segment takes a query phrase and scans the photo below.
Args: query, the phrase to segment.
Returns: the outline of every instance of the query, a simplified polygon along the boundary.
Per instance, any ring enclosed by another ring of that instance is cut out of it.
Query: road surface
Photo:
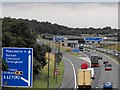
[[[100,68],[99,66],[100,70],[100,76],[98,81],[97,84],[96,88],[103,88],[103,83],[105,83],[107,81],[113,83],[113,88],[118,88],[118,68],[119,66],[117,62],[108,56],[104,54],[100,53],[96,53],[100,56],[102,56],[103,59],[101,60],[99,60]],[[105,61],[105,60],[110,62],[112,65],[112,71],[105,71],[105,67],[104,66],[103,61]],[[93,51],[92,49],[91,52],[90,51],[88,55],[91,54],[95,53]]]

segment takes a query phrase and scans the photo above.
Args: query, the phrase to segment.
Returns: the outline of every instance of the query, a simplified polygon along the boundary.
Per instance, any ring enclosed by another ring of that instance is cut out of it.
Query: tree
[[[7,71],[8,70],[8,66],[6,62],[2,59],[2,71]]]
[[[41,46],[36,43],[37,35],[38,34],[34,32],[34,29],[31,29],[29,25],[27,24],[31,22],[27,20],[26,24],[25,21],[22,19],[18,19],[7,17],[6,17],[2,19],[2,45],[4,47],[26,47],[31,48],[29,47],[33,48],[33,71],[34,77],[36,73],[37,75],[39,72],[46,64],[45,56],[46,52],[50,52],[51,51],[50,47],[49,47],[45,45],[43,45]],[[6,64],[3,60],[3,67],[6,71],[7,67]],[[32,23],[33,21],[35,26],[31,25],[35,28],[35,27],[37,23],[37,22],[33,20]],[[49,25],[51,25],[50,23]]]

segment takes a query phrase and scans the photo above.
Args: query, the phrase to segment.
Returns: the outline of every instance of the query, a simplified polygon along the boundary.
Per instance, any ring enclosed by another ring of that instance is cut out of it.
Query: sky
[[[3,2],[118,2],[120,0],[0,0]]]
[[[34,3],[36,2],[31,2],[31,3],[26,0],[23,0],[27,2],[14,2],[16,0],[10,0],[7,2],[8,0],[4,0],[4,2],[2,2],[2,14],[1,12],[2,17],[6,16],[10,16],[16,18],[21,18],[28,19],[32,20],[33,19],[37,20],[41,22],[42,21],[48,21],[52,23],[56,23],[62,25],[64,25],[69,27],[78,28],[91,27],[98,28],[102,28],[106,26],[110,26],[113,28],[118,28],[118,5],[117,0],[110,0],[108,1],[112,1],[111,2],[107,2],[108,0],[104,0],[105,2],[68,2],[40,2]],[[43,0],[46,1],[50,1],[50,0]],[[55,1],[56,0],[52,0],[51,1]],[[91,0],[87,0],[85,1],[89,1]],[[38,0],[33,0],[36,1]],[[98,1],[100,0],[95,0]]]

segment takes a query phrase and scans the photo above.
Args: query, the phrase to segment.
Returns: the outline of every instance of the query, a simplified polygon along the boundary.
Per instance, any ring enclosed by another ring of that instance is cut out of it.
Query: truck
[[[80,45],[79,48],[80,51],[83,51],[83,47],[84,49],[83,45]]]
[[[82,63],[81,65],[81,69],[87,69],[88,68],[88,64],[86,63]]]
[[[77,75],[77,89],[79,90],[83,88],[91,88],[91,70],[83,69],[79,69]]]
[[[92,54],[90,59],[91,61],[91,67],[98,67],[99,65],[99,61],[98,63],[99,57],[97,54]]]

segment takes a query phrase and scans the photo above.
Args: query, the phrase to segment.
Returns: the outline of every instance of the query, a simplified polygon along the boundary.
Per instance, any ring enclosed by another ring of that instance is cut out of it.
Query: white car
[[[96,50],[93,51],[96,52]]]

